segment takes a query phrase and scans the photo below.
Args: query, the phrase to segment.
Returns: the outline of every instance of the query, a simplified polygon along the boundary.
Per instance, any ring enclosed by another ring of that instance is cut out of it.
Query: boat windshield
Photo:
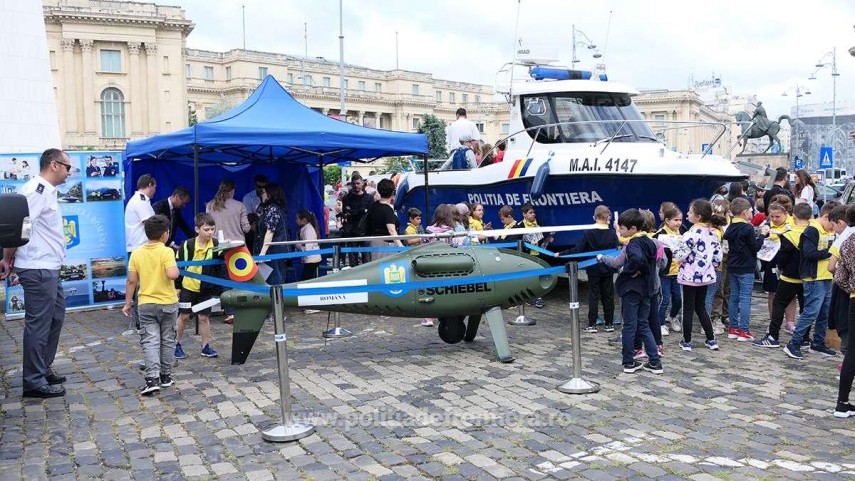
[[[645,122],[635,122],[623,123],[623,121],[641,121],[643,118],[631,100],[630,95],[621,93],[589,92],[558,92],[553,93],[522,96],[521,103],[523,123],[529,135],[540,143],[574,143],[593,142],[610,139],[614,135],[614,142],[656,142],[654,133]]]

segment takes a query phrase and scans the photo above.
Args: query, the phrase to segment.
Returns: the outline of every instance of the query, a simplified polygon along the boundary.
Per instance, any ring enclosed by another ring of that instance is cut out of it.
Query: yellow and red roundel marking
[[[257,271],[257,267],[248,249],[245,247],[233,249],[226,253],[225,258],[228,273],[231,280],[236,281],[248,281],[254,278]]]

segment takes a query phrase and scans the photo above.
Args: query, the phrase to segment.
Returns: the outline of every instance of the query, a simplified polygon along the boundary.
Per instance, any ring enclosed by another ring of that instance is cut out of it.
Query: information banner
[[[73,152],[67,152],[72,164],[71,175],[64,184],[58,186],[57,193],[65,231],[66,257],[60,273],[66,298],[66,306],[71,309],[124,302],[127,256],[125,252],[123,186],[120,152]],[[0,193],[14,193],[28,180],[38,175],[39,154],[0,154]],[[6,278],[0,291],[0,309],[11,318],[23,316],[26,301],[16,275]]]

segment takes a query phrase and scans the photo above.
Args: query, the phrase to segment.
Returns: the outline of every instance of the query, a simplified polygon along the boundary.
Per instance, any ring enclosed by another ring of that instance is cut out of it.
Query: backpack
[[[454,151],[452,158],[451,170],[468,170],[470,166],[466,158],[467,151],[471,151],[472,149],[465,147],[460,147]]]
[[[855,237],[851,236],[843,243],[840,249],[840,257],[833,277],[834,283],[846,292],[850,294],[855,293],[855,276],[852,275],[855,273]]]

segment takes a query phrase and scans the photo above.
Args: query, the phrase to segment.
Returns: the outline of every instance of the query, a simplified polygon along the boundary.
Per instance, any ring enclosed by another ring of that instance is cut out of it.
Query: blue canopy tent
[[[410,155],[428,155],[427,135],[372,129],[330,118],[299,103],[271,76],[267,76],[250,97],[240,105],[217,117],[182,130],[128,143],[123,158],[125,173],[125,196],[130,196],[135,190],[137,178],[146,173],[154,175],[158,183],[159,198],[168,195],[175,186],[193,180],[195,211],[199,211],[199,202],[212,199],[221,178],[230,177],[236,182],[237,198],[254,188],[253,177],[262,172],[272,181],[280,183],[288,196],[291,231],[296,233],[294,215],[299,207],[310,208],[323,222],[322,166],[346,161],[364,162],[387,156]]]

